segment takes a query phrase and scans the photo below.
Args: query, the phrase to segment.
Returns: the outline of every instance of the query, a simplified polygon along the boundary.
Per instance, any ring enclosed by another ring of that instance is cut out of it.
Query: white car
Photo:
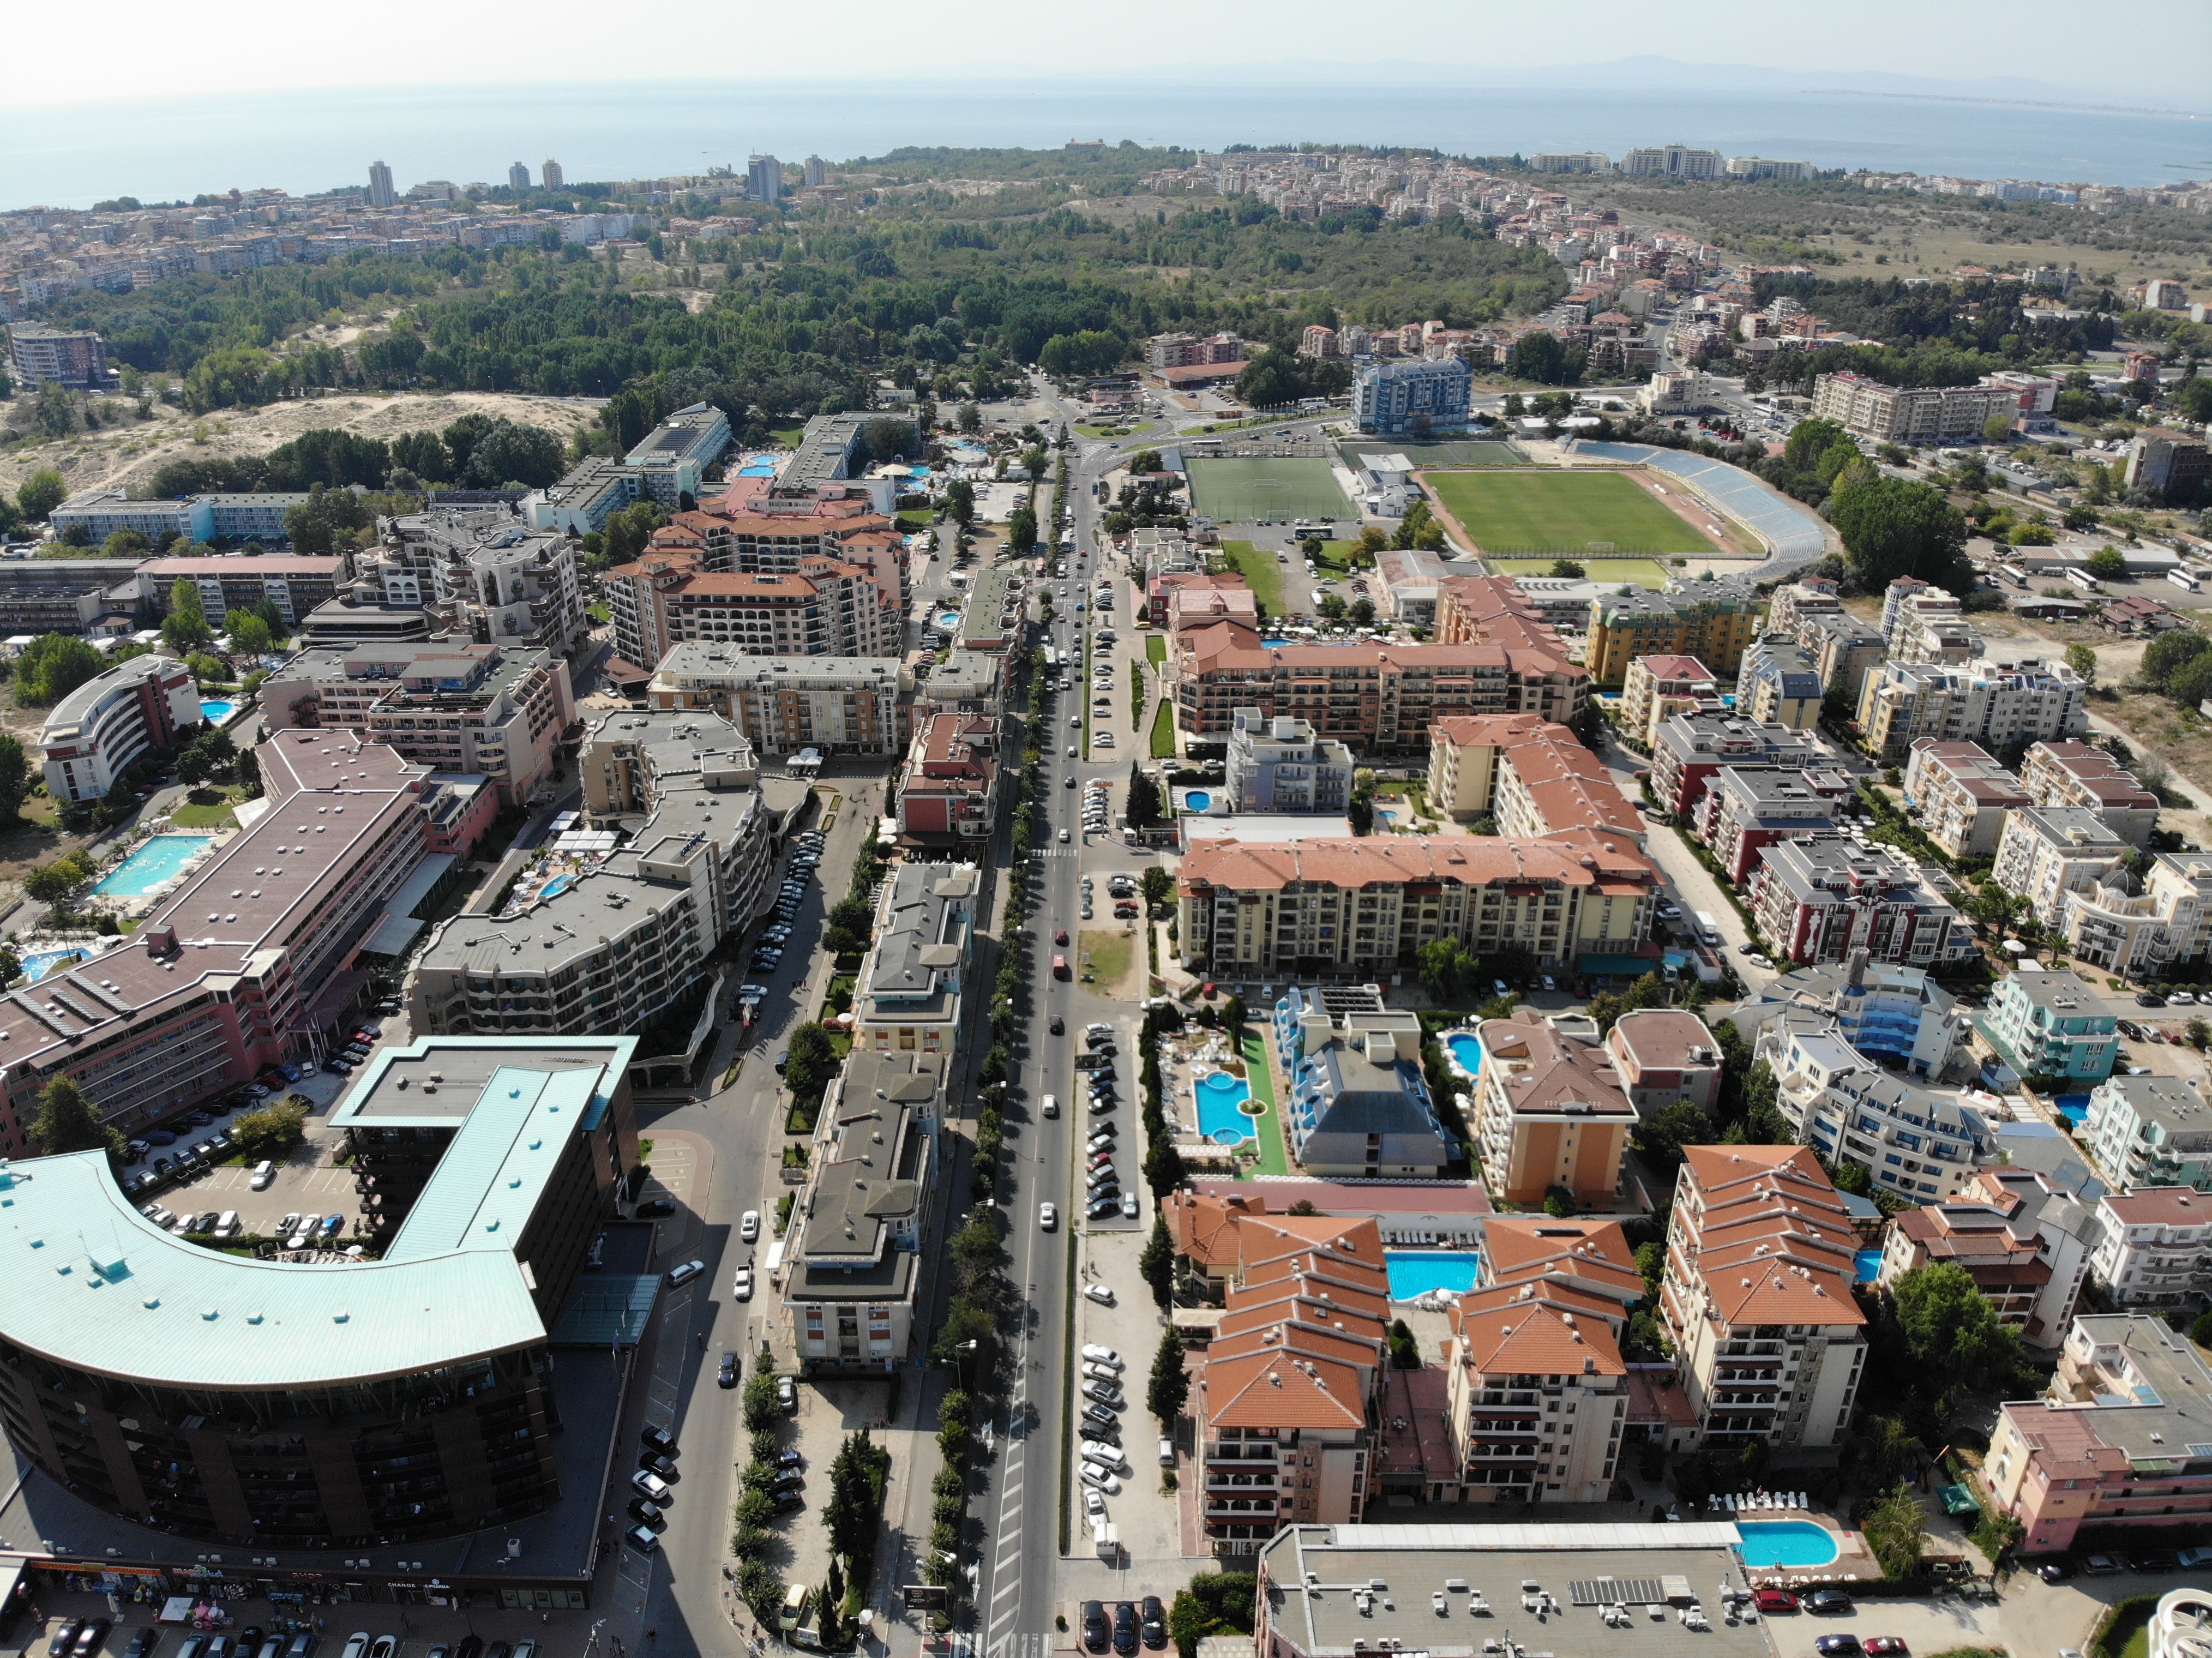
[[[1087,1343],[1081,1348],[1081,1357],[1085,1361],[1108,1365],[1117,1370],[1123,1368],[1124,1362],[1116,1351],[1109,1346]]]
[[[735,1299],[741,1302],[749,1302],[752,1297],[754,1291],[754,1274],[750,1267],[741,1267],[736,1270],[732,1284],[732,1293]]]
[[[1070,831],[1064,828],[1058,830],[1058,841],[1062,844],[1068,844],[1071,840]]]
[[[1058,1219],[1057,1206],[1050,1201],[1040,1204],[1039,1215],[1039,1224],[1042,1230],[1049,1231],[1056,1229]]]
[[[760,1216],[757,1211],[747,1210],[741,1218],[740,1240],[750,1243],[757,1241],[760,1230]]]
[[[1103,1494],[1097,1489],[1087,1487],[1084,1492],[1085,1510],[1088,1521],[1103,1521],[1108,1515]]]
[[[1083,1367],[1083,1375],[1086,1379],[1118,1383],[1121,1375],[1118,1369],[1093,1362],[1086,1362]]]
[[[252,1190],[258,1191],[265,1190],[273,1182],[276,1173],[276,1166],[272,1161],[264,1160],[256,1165],[252,1172],[250,1185]]]
[[[1085,1462],[1079,1465],[1079,1478],[1084,1484],[1109,1494],[1118,1494],[1121,1489],[1121,1483],[1117,1478],[1091,1463]]]
[[[1097,1303],[1109,1307],[1116,1304],[1114,1291],[1108,1286],[1099,1284],[1091,1284],[1085,1286],[1083,1292],[1084,1296]]]

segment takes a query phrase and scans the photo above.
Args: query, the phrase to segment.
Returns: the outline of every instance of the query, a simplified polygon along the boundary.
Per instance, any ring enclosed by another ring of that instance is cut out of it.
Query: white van
[[[235,1211],[225,1211],[221,1213],[211,1235],[220,1238],[227,1238],[237,1236],[240,1229],[239,1212]]]
[[[251,1181],[251,1189],[257,1191],[265,1190],[273,1181],[276,1169],[273,1161],[264,1160],[257,1164],[252,1172]]]
[[[1041,1114],[1043,1118],[1056,1118],[1059,1114],[1059,1108],[1056,1097],[1054,1094],[1048,1093],[1042,1097]]]

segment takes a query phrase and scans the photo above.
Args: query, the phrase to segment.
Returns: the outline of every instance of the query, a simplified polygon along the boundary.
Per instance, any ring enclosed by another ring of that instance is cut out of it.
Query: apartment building
[[[1464,823],[1489,816],[1504,835],[1532,838],[1577,829],[1601,829],[1641,848],[1646,832],[1632,806],[1595,756],[1571,731],[1534,714],[1450,717],[1430,726],[1429,799],[1433,808]]]
[[[2201,1350],[2157,1317],[2137,1314],[2099,1314],[2077,1316],[2065,1337],[2056,1372],[2041,1399],[2002,1403],[1978,1477],[1987,1500],[2026,1528],[2021,1552],[2033,1556],[2066,1550],[2085,1527],[2102,1536],[2124,1527],[2155,1540],[2183,1527],[2199,1527],[2212,1513],[2212,1454],[2197,1438],[2202,1400],[2212,1388],[2212,1370]]]
[[[288,628],[297,623],[309,610],[335,597],[340,586],[350,579],[351,562],[346,554],[323,556],[229,554],[152,558],[138,570],[139,593],[167,612],[176,580],[190,580],[197,587],[209,623],[220,630],[230,609],[257,610],[264,601],[273,604]]]
[[[32,389],[49,381],[73,390],[103,390],[110,383],[103,343],[97,331],[62,330],[25,319],[9,323],[9,358],[16,380]]]
[[[1994,856],[2008,814],[2035,804],[2021,780],[1975,743],[1923,738],[1913,741],[1901,779],[1907,812],[1937,846],[1954,859]]]
[[[2141,878],[2124,866],[2114,865],[2086,886],[2065,891],[2060,930],[2074,958],[2085,964],[2138,977],[2167,970],[2176,964],[2203,960],[2212,948],[2212,859],[2193,853],[2155,853]]]
[[[2185,1187],[2212,1193],[2212,1109],[2199,1090],[2174,1077],[2108,1075],[2089,1090],[2088,1114],[2077,1135],[2105,1176],[2118,1189]]]
[[[1829,752],[1816,735],[1774,724],[1763,724],[1728,714],[1702,712],[1676,715],[1662,725],[1653,748],[1649,787],[1655,801],[1680,821],[1687,822],[1719,773],[1738,768],[1819,773],[1828,769]]]
[[[905,752],[911,740],[910,716],[915,683],[910,671],[899,660],[880,658],[759,658],[710,641],[690,641],[672,646],[646,689],[654,708],[711,711],[740,726],[758,753],[782,756],[810,747],[828,754],[893,758]]]
[[[264,492],[207,495],[163,500],[135,500],[120,487],[94,488],[72,497],[53,511],[48,522],[57,536],[81,529],[95,546],[118,531],[134,531],[158,545],[166,538],[210,543],[256,541],[281,546],[291,538],[286,514],[312,499],[306,492]]]
[[[1304,719],[1320,738],[1340,741],[1356,751],[1397,751],[1426,746],[1430,726],[1439,719],[1486,714],[1531,713],[1568,725],[1581,713],[1589,681],[1583,670],[1547,651],[1487,645],[1372,643],[1352,648],[1321,645],[1267,647],[1253,629],[1223,621],[1185,631],[1180,637],[1175,697],[1179,727],[1191,736],[1225,735],[1232,730],[1237,709],[1254,709],[1267,721],[1284,715]]]
[[[1341,740],[1319,738],[1310,721],[1290,714],[1264,717],[1256,708],[1236,708],[1226,750],[1224,788],[1231,813],[1343,813],[1350,799],[1354,768],[1351,750]]]
[[[1354,369],[1352,396],[1353,420],[1361,432],[1388,435],[1401,435],[1463,429],[1468,422],[1473,375],[1469,364],[1457,356],[1430,360],[1401,361],[1360,360]]]
[[[303,651],[264,683],[262,701],[275,725],[353,732],[369,741],[386,744],[404,758],[440,772],[482,774],[494,782],[503,807],[522,806],[550,779],[560,760],[562,741],[577,720],[568,664],[549,649],[439,641]]]
[[[1320,1178],[1440,1179],[1460,1150],[1443,1128],[1419,1061],[1424,1033],[1415,1014],[1374,1007],[1344,1012],[1324,1031],[1307,1021],[1301,1025],[1296,1058],[1284,1054],[1288,1089],[1283,1109],[1294,1154],[1304,1172]]]
[[[374,556],[363,556],[362,568],[377,580],[381,604],[420,604],[431,612],[441,629],[486,643],[543,647],[563,656],[574,655],[588,630],[580,569],[580,544],[565,533],[533,527],[502,506],[444,507],[380,520],[380,544]]]
[[[707,572],[699,552],[681,548],[653,550],[604,578],[619,653],[641,667],[658,664],[669,648],[688,640],[727,644],[741,653],[759,656],[895,656],[902,653],[903,624],[897,587],[885,592],[872,568],[821,555],[802,555],[791,572]],[[653,653],[641,661],[627,653],[632,650]]]
[[[1657,729],[1677,713],[1723,709],[1718,684],[1711,671],[1693,656],[1661,654],[1635,658],[1626,665],[1620,699],[1620,728],[1648,749],[1656,743]]]
[[[1965,959],[1975,951],[1972,930],[1954,906],[1933,890],[1913,861],[1887,846],[1799,835],[1765,846],[1750,878],[1747,900],[1763,936],[1788,959],[1798,963],[1839,962],[1862,950],[1872,961],[1930,967]]]
[[[1475,1084],[1473,1123],[1488,1191],[1518,1205],[1541,1205],[1553,1187],[1565,1188],[1578,1206],[1607,1208],[1615,1201],[1621,1158],[1638,1118],[1607,1049],[1559,1030],[1524,1009],[1510,1019],[1483,1021],[1474,1028],[1482,1058]]]
[[[915,1311],[917,1286],[927,1275],[921,1259],[928,1195],[937,1178],[935,1118],[947,1057],[855,1050],[840,1069],[823,1102],[809,1158],[807,1181],[794,1205],[784,1244],[781,1300],[802,1376],[883,1375],[906,1362],[915,1343]]]
[[[1738,701],[1749,717],[1762,723],[1773,723],[1800,730],[1814,729],[1820,716],[1826,691],[1814,658],[1785,635],[1767,634],[1747,651],[1739,676]]]
[[[2097,992],[2071,970],[2017,967],[1993,987],[1987,1013],[1975,1021],[1976,1027],[2000,1058],[2024,1077],[2051,1077],[2074,1081],[2100,1080],[2112,1073],[2118,1049],[2116,1017],[2106,1011]]]
[[[1870,671],[1883,659],[1887,647],[1879,631],[1846,615],[1816,612],[1802,616],[1794,634],[1798,643],[1812,655],[1824,686],[1840,690],[1855,710]]]
[[[2121,1193],[2105,1193],[2097,1204],[2099,1230],[2090,1260],[2090,1276],[2100,1291],[2117,1309],[2198,1309],[2212,1293],[2212,1204],[2203,1193],[2185,1186],[2160,1185]]]
[[[387,750],[340,734],[280,732],[257,750],[270,811],[210,853],[152,908],[127,946],[49,973],[35,985],[0,995],[0,1029],[10,1060],[0,1101],[0,1155],[32,1156],[26,1135],[41,1089],[58,1074],[75,1079],[105,1122],[132,1133],[285,1060],[322,1054],[330,1029],[353,1009],[359,982],[346,976],[358,952],[423,855],[427,822],[417,797],[422,774]]]
[[[1864,1054],[1919,1077],[1942,1077],[1963,1043],[1969,1030],[1953,999],[1921,968],[1873,963],[1856,955],[1837,967],[1802,967],[1769,981],[1757,999],[1734,1016],[1747,1036],[1771,1023],[1779,1013],[1814,1014],[1831,1023],[1849,1044]]]
[[[1768,630],[1786,635],[1803,644],[1800,631],[1812,616],[1819,615],[1841,616],[1844,613],[1838,583],[1830,577],[1808,577],[1775,588],[1769,599]]]
[[[981,875],[975,865],[902,864],[878,888],[872,945],[857,976],[852,1010],[854,1050],[951,1055],[961,1037],[962,995],[982,891]]]
[[[197,681],[188,669],[174,658],[155,653],[128,659],[91,677],[60,700],[45,719],[38,741],[47,790],[55,801],[83,802],[104,799],[121,774],[137,760],[175,745],[181,734],[204,724]]]
[[[53,633],[82,634],[103,616],[130,613],[137,601],[137,570],[143,561],[137,558],[40,558],[0,559],[0,636]]]
[[[1620,166],[1621,173],[1632,176],[1655,175],[1688,179],[1711,179],[1721,177],[1724,161],[1719,151],[1691,147],[1678,143],[1658,146],[1637,148],[1627,150]]]
[[[1622,1089],[1640,1117],[1648,1119],[1680,1103],[1692,1104],[1710,1116],[1715,1110],[1723,1063],[1712,1032],[1696,1014],[1677,1008],[1645,1008],[1622,1014],[1603,1043]]]
[[[1749,879],[1765,848],[1785,841],[1838,833],[1837,808],[1850,793],[1848,774],[1829,771],[1793,771],[1779,768],[1731,767],[1717,771],[1691,817],[1690,826],[1740,890]]]
[[[1157,369],[1244,362],[1252,355],[1250,348],[1233,332],[1221,332],[1206,338],[1182,333],[1166,333],[1151,337],[1146,343],[1146,359],[1148,367]]]
[[[1204,1468],[1199,1498],[1202,1533],[1216,1557],[1228,1561],[1253,1556],[1288,1522],[1342,1524],[1363,1520],[1374,1491],[1381,1401],[1389,1351],[1389,1292],[1379,1231],[1373,1219],[1244,1214],[1235,1220],[1235,1260],[1226,1275],[1224,1311],[1188,1397],[1194,1458]]]
[[[1432,580],[1435,589],[1434,639],[1439,644],[1488,644],[1536,650],[1565,659],[1571,654],[1560,630],[1565,626],[1578,633],[1585,621],[1595,584],[1540,577],[1467,577],[1449,575],[1441,559],[1416,570],[1401,565],[1407,578]],[[1387,574],[1393,561],[1403,561],[1408,555],[1389,550],[1378,556],[1378,564]]]
[[[647,671],[658,665],[675,642],[662,598],[666,592],[684,587],[703,569],[701,555],[695,550],[678,546],[647,549],[637,560],[607,569],[600,577],[600,592],[608,606],[617,657],[633,668]]]
[[[2083,807],[2095,812],[2106,827],[2130,847],[2144,847],[2157,824],[2160,801],[2106,750],[2081,742],[2060,740],[2039,742],[2029,747],[2021,766],[2021,782],[2035,805],[2045,807]]]
[[[2007,816],[2000,837],[1991,877],[2007,890],[2029,899],[2035,918],[2049,927],[2063,926],[2069,893],[2093,891],[2105,877],[2124,865],[2128,846],[2093,809],[2077,806],[2017,808]]]
[[[1748,584],[1735,579],[1670,582],[1663,592],[1628,585],[1591,602],[1583,660],[1597,683],[1624,683],[1628,666],[1637,657],[1659,655],[1691,657],[1707,665],[1717,677],[1733,678],[1758,631],[1759,602]]]
[[[1854,1047],[1835,1019],[1808,1009],[1786,1008],[1764,1023],[1755,1051],[1776,1072],[1778,1108],[1797,1132],[1797,1139],[1830,1162],[1848,1161],[1867,1167],[1875,1183],[1911,1201],[1922,1202],[1954,1196],[1978,1169],[1996,1158],[1996,1139],[1978,1110],[1948,1094],[1931,1093],[1887,1072],[1876,1059]]]
[[[920,723],[898,789],[897,812],[902,835],[914,846],[939,847],[975,844],[987,839],[997,826],[1000,808],[1000,723],[982,714],[938,714]]]
[[[695,783],[703,767],[748,768],[751,765],[750,748],[739,729],[712,714],[623,712],[597,713],[588,720],[578,757],[578,778],[583,787],[586,813],[594,826],[611,829],[623,818],[647,817],[665,793]]]
[[[617,717],[619,729],[598,731],[582,763],[587,788],[603,788],[614,804],[610,750],[634,737],[648,750],[651,764],[629,770],[620,786],[646,794],[650,812],[618,850],[502,914],[463,914],[438,924],[417,957],[408,986],[411,1028],[418,1031],[567,1035],[598,1029],[641,1030],[665,1018],[705,978],[716,947],[749,925],[760,908],[769,872],[771,830],[753,750],[720,730],[669,720],[651,732],[636,733]]]
[[[2129,448],[2124,481],[2129,489],[2146,489],[2166,501],[2185,503],[2197,497],[2212,477],[2212,452],[2202,437],[2165,428],[2139,432]]]
[[[1887,762],[1902,763],[1919,738],[1973,742],[1989,750],[2076,735],[2087,730],[2086,684],[2065,664],[2030,659],[2002,662],[1984,658],[1953,666],[1887,660],[1866,675],[1856,715],[1869,750]]]
[[[2099,1208],[2033,1170],[1993,1168],[1978,1170],[1959,1199],[1904,1210],[1893,1218],[1877,1272],[1876,1284],[1893,1293],[1903,1274],[1923,1266],[1951,1262],[1966,1270],[2002,1322],[2033,1346],[2055,1347],[2072,1322],[2089,1268],[2090,1250],[2102,1237]]]
[[[1679,1173],[1669,1224],[1659,1309],[1675,1351],[1682,1385],[1709,1447],[1763,1442],[1784,1450],[1838,1445],[1848,1430],[1865,1357],[1864,1320],[1852,1293],[1858,1239],[1845,1208],[1808,1147],[1691,1146]]]
[[[1644,1287],[1618,1223],[1500,1217],[1487,1229],[1483,1281],[1448,1311],[1452,1327],[1439,1358],[1449,1384],[1448,1420],[1465,1502],[1602,1502],[1611,1491],[1629,1408],[1628,1372],[1619,1347],[1631,1308]]]
[[[1574,831],[1531,841],[1483,837],[1391,836],[1248,844],[1231,840],[1212,840],[1186,853],[1180,868],[1178,933],[1184,966],[1216,978],[1265,980],[1289,975],[1389,980],[1404,970],[1422,943],[1457,937],[1479,951],[1518,943],[1547,969],[1575,961],[1583,954],[1615,955],[1643,941],[1657,900],[1657,878],[1650,865],[1634,849],[1596,832]]]
[[[1836,422],[1855,435],[1873,441],[1912,446],[1980,442],[1991,419],[2001,416],[2009,424],[2019,410],[2018,392],[2002,386],[1911,388],[1886,386],[1851,372],[1819,375],[1814,389],[1812,416]]]

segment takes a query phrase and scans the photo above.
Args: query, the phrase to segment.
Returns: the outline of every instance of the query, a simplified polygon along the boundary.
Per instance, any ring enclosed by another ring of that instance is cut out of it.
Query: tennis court
[[[1637,473],[1616,471],[1516,471],[1427,473],[1423,479],[1484,555],[1575,556],[1602,552],[1641,555],[1711,555],[1720,549],[1658,499]]]
[[[1187,463],[1194,512],[1218,523],[1267,521],[1285,523],[1297,518],[1341,520],[1357,518],[1325,459],[1304,458],[1264,458],[1227,459],[1192,459]]]
[[[1584,556],[1576,561],[1583,564],[1589,580],[1609,587],[1626,583],[1656,589],[1663,587],[1671,574],[1684,573],[1672,572],[1651,558],[1601,558]],[[1553,558],[1484,558],[1485,568],[1494,574],[1549,576],[1554,562]]]

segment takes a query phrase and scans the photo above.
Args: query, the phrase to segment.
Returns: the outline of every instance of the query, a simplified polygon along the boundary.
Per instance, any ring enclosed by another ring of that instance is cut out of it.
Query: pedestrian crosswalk
[[[990,1640],[982,1658],[1048,1658],[1050,1649],[1050,1637],[1042,1633],[1012,1634]]]

